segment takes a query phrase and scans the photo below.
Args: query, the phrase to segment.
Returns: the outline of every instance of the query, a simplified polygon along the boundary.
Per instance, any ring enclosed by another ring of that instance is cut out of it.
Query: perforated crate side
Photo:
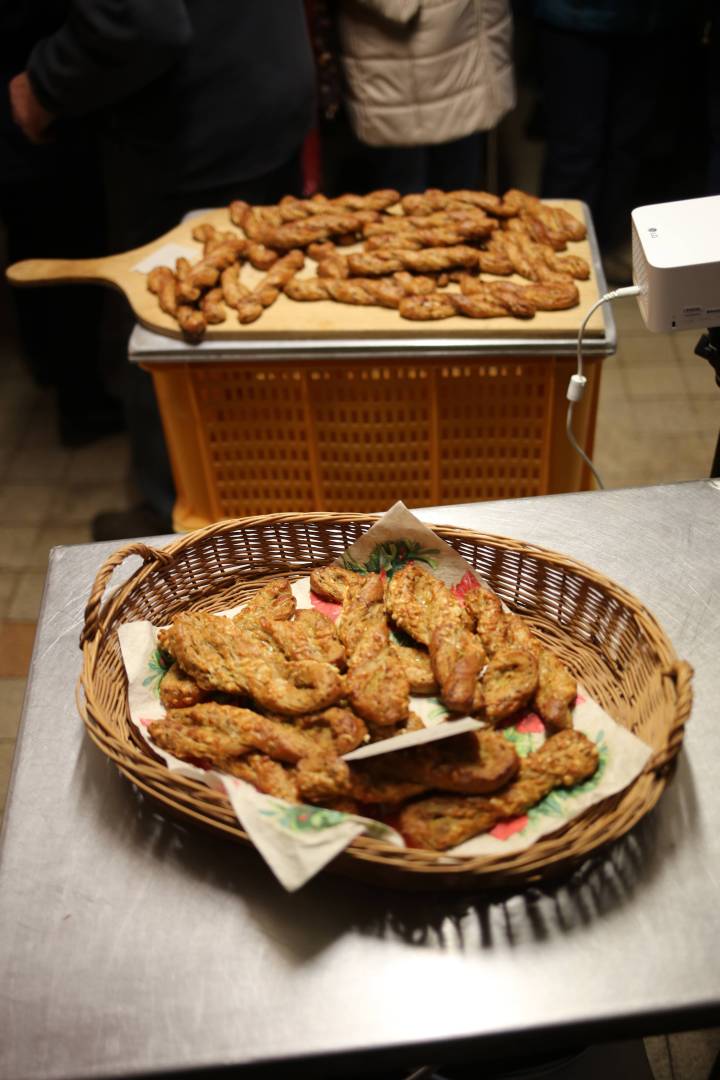
[[[547,491],[554,377],[552,362],[497,359],[493,361],[445,364],[437,372],[440,487],[437,503],[448,503],[538,495]]]
[[[445,358],[386,362],[330,360],[319,363],[238,364],[189,364],[173,370],[153,369],[178,485],[177,528],[196,527],[201,521],[252,514],[322,510],[367,512],[385,509],[399,497],[411,506],[535,495],[547,492],[553,445],[553,409],[557,408],[556,363],[552,358],[488,358],[448,362]],[[185,385],[181,425],[178,386]]]

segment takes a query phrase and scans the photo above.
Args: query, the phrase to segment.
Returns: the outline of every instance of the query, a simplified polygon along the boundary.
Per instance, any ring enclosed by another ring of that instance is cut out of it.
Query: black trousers
[[[8,127],[0,139],[0,157],[18,162],[14,171],[4,169],[0,184],[0,216],[5,229],[7,263],[30,258],[81,258],[105,255],[105,202],[99,158],[92,137],[82,131],[60,131],[55,141],[38,147],[27,143],[19,131]],[[63,285],[7,290],[14,314],[21,348],[35,382],[56,387],[61,424],[84,420],[102,403],[105,394],[100,374],[101,322],[104,290],[94,286]]]
[[[485,172],[485,150],[486,136],[482,131],[459,139],[434,145],[401,147],[377,147],[363,146],[360,160],[363,173],[363,186],[368,190],[387,187],[399,190],[401,194],[420,193],[429,188],[448,190],[467,188],[478,189],[482,186]]]
[[[594,34],[563,30],[541,23],[538,34],[544,118],[547,144],[540,194],[549,198],[577,198],[589,203],[601,246],[610,247],[630,237],[630,211],[634,208],[642,172],[663,121],[665,93],[672,72],[677,69],[677,38],[666,32],[648,36]]]

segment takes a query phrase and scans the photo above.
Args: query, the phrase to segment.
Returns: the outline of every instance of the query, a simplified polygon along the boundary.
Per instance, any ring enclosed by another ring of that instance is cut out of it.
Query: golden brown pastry
[[[291,590],[290,582],[286,579],[279,578],[270,582],[254,593],[244,605],[240,611],[233,616],[233,622],[240,627],[258,626],[263,619],[269,618],[273,620],[287,620],[292,619],[296,611],[296,602]]]
[[[411,693],[421,695],[439,693],[439,685],[433,671],[429,652],[419,646],[406,646],[392,642],[389,647],[398,657],[408,678]]]
[[[147,286],[150,291],[157,295],[161,310],[171,315],[176,315],[177,310],[176,279],[175,275],[169,267],[159,266],[154,268],[148,273]]]
[[[358,575],[354,572],[337,565],[332,564],[313,569],[310,574],[310,586],[312,591],[322,598],[337,603],[342,603],[348,589],[354,587],[357,583]]]
[[[221,323],[225,321],[226,317],[226,311],[223,303],[224,295],[222,288],[217,287],[208,291],[201,300],[200,307],[202,312],[208,325]]]
[[[561,660],[549,650],[544,648],[539,651],[538,664],[538,686],[534,700],[535,707],[543,720],[553,729],[564,729],[572,727],[572,719],[571,708],[574,704],[577,696],[577,682]]]
[[[175,616],[171,625],[165,632],[162,640],[183,671],[190,675],[203,689],[233,694],[246,694],[249,688],[248,675],[258,665],[272,664],[280,668],[284,662],[280,653],[229,618],[201,612],[183,612]]]
[[[240,324],[253,324],[284,290],[288,299],[301,302],[330,300],[341,303],[395,309],[402,318],[415,321],[442,320],[458,314],[468,318],[532,317],[536,310],[557,310],[577,304],[580,298],[570,279],[588,279],[589,264],[574,254],[558,257],[569,241],[585,236],[585,226],[562,208],[548,205],[522,191],[509,190],[502,199],[487,192],[430,190],[404,198],[398,208],[399,193],[387,190],[330,199],[319,195],[304,200],[286,195],[276,206],[252,206],[238,199],[229,205],[230,220],[243,234],[201,222],[193,226],[193,237],[203,244],[203,258],[192,266],[185,258],[177,261],[175,271],[159,268],[148,279],[148,288],[157,294],[161,309],[176,318],[187,340],[200,341],[207,327],[225,320],[224,304],[236,310]],[[545,288],[522,292],[515,284],[484,280],[472,291],[440,292],[458,267],[504,277],[514,272]],[[316,278],[295,279],[296,268],[282,261],[285,254],[303,249],[319,263]],[[239,264],[246,258],[255,269],[278,272],[251,291],[239,281]],[[338,249],[364,238],[366,250],[342,255]],[[401,291],[393,275],[401,273],[407,276]],[[410,284],[422,277],[422,284]]]
[[[331,201],[333,205],[347,208],[354,211],[371,210],[380,211],[389,209],[400,201],[400,193],[393,189],[380,189],[365,195],[347,194],[337,197]]]
[[[211,702],[205,702],[185,709],[171,709],[163,720],[153,721],[149,726],[150,735],[161,748],[181,758],[193,757],[215,763],[256,749],[276,760],[294,764],[303,757],[313,753],[314,745],[310,737],[288,724],[283,724],[245,708]]]
[[[482,703],[483,715],[490,723],[496,723],[510,717],[531,701],[538,686],[538,664],[533,654],[527,650],[515,648],[502,648],[497,650],[488,664],[480,684],[481,695],[477,700]]]
[[[241,301],[248,298],[250,290],[239,280],[240,266],[236,263],[222,270],[220,278],[221,287],[225,304],[236,309]]]
[[[475,319],[502,317],[508,314],[507,306],[487,293],[477,291],[471,295],[459,294],[452,294],[451,298],[454,309],[456,313],[465,317]]]
[[[450,618],[441,618],[433,624],[429,645],[429,652],[433,672],[439,684],[441,700],[450,712],[470,713],[473,709],[479,676],[488,660],[480,639],[462,622],[454,616]]]
[[[245,781],[261,792],[284,800],[290,803],[299,803],[301,799],[295,769],[260,753],[250,753],[242,756],[221,760],[217,766],[221,771]]]
[[[318,278],[297,278],[293,277],[284,287],[285,294],[293,300],[301,302],[311,302],[329,299],[330,295],[327,286],[327,280]]]
[[[205,317],[202,312],[196,310],[185,304],[181,304],[177,306],[175,314],[179,325],[185,336],[189,341],[194,342],[201,340],[207,328],[207,322]]]
[[[518,776],[494,795],[469,797],[436,796],[412,802],[399,812],[399,829],[412,846],[437,850],[446,850],[494,827],[499,821],[525,813],[558,786],[571,787],[590,778],[597,770],[599,759],[596,747],[585,735],[576,731],[563,731],[549,738],[540,749],[521,760]]]
[[[372,306],[376,304],[376,298],[372,290],[366,287],[360,279],[354,278],[346,279],[329,278],[324,279],[329,296],[337,302],[357,305]]]
[[[358,575],[354,574],[349,580],[343,599],[342,610],[337,626],[340,639],[345,646],[349,667],[354,661],[360,662],[382,651],[388,646],[390,639],[389,629],[384,604],[384,584],[379,574]]]
[[[263,620],[262,627],[269,634],[288,660],[319,660],[333,665],[342,671],[346,665],[345,649],[339,638],[334,623],[324,614],[314,609],[298,611],[294,620],[277,620],[269,618]]]
[[[248,260],[255,269],[263,271],[269,270],[278,260],[279,254],[264,244],[257,241],[248,242],[247,251],[247,256]]]
[[[402,750],[353,764],[351,768],[354,775],[360,765],[366,779],[407,781],[421,785],[427,789],[465,794],[483,794],[496,791],[515,777],[519,768],[519,759],[512,745],[499,733],[488,729],[462,734],[427,744]]]
[[[579,303],[579,292],[573,281],[563,282],[541,283],[523,286],[523,291],[526,298],[531,303],[539,310],[563,310],[574,306]]]
[[[364,721],[347,706],[334,706],[319,712],[293,718],[292,723],[296,728],[305,732],[325,751],[332,751],[341,756],[355,749],[368,740],[368,729]]]
[[[505,617],[500,599],[495,593],[483,587],[478,587],[467,592],[463,598],[464,606],[473,626],[480,638],[487,654],[492,657],[498,648],[506,644],[506,636],[504,631]]]
[[[463,606],[443,582],[417,562],[411,562],[394,574],[385,591],[385,607],[392,620],[415,640],[425,645],[430,645],[434,626],[440,621],[454,622],[469,628],[472,622]]]
[[[259,654],[255,663],[247,667],[245,677],[249,694],[262,708],[288,716],[302,715],[322,710],[336,703],[343,697],[344,691],[343,681],[336,667],[329,663],[313,660],[288,661],[280,666],[271,656]]]
[[[410,686],[409,679],[402,662],[392,649],[386,647],[367,656],[351,655],[345,685],[348,699],[353,710],[365,720],[377,727],[387,727],[405,723],[408,719]]]
[[[207,700],[208,692],[199,687],[197,683],[179,667],[177,663],[173,663],[160,682],[159,691],[161,704],[167,709],[185,708]]]
[[[398,309],[401,316],[407,319],[415,321],[424,321],[445,319],[453,316],[457,313],[453,298],[447,294],[437,292],[418,296],[412,295],[406,296],[400,301]]]

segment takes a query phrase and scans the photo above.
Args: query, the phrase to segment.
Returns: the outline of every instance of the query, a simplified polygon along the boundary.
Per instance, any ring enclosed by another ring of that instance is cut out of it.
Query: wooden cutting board
[[[591,279],[578,283],[580,302],[574,309],[552,312],[538,312],[531,321],[507,317],[473,321],[459,316],[434,322],[415,322],[403,319],[392,309],[346,305],[328,301],[299,303],[283,295],[253,324],[241,325],[230,310],[226,322],[208,327],[205,339],[321,338],[412,337],[419,339],[445,338],[520,337],[526,340],[554,337],[575,338],[585,313],[599,295],[588,240],[568,243],[568,251],[582,256],[591,266]],[[192,239],[192,229],[200,222],[209,222],[219,229],[234,231],[227,208],[209,210],[183,222],[155,241],[131,251],[102,258],[76,260],[36,259],[21,261],[7,268],[7,279],[15,286],[34,286],[55,283],[95,283],[115,287],[124,294],[138,321],[151,331],[177,338],[183,338],[176,321],[160,310],[156,297],[147,290],[146,274],[153,265],[173,265],[178,255],[186,254],[193,262],[202,256],[202,245]],[[240,279],[251,288],[262,279],[263,274],[245,264]],[[587,327],[588,336],[602,336],[604,326],[600,310],[596,312]],[[556,201],[582,220],[583,204],[572,200]],[[308,258],[300,276],[315,276],[315,263]],[[528,284],[523,278],[513,277],[519,284]]]

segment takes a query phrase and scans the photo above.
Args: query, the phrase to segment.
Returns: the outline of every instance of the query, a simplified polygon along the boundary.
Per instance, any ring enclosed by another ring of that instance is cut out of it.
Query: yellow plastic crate
[[[225,518],[285,511],[381,511],[400,498],[410,507],[529,496],[589,487],[588,471],[570,448],[564,433],[567,382],[576,365],[572,357],[482,357],[467,359],[432,358],[383,361],[324,360],[268,363],[204,362],[142,364],[152,373],[177,487],[174,526],[179,532]],[[579,443],[589,452],[592,448],[601,359],[588,357],[585,363],[588,385],[584,400],[576,407],[574,426]]]

